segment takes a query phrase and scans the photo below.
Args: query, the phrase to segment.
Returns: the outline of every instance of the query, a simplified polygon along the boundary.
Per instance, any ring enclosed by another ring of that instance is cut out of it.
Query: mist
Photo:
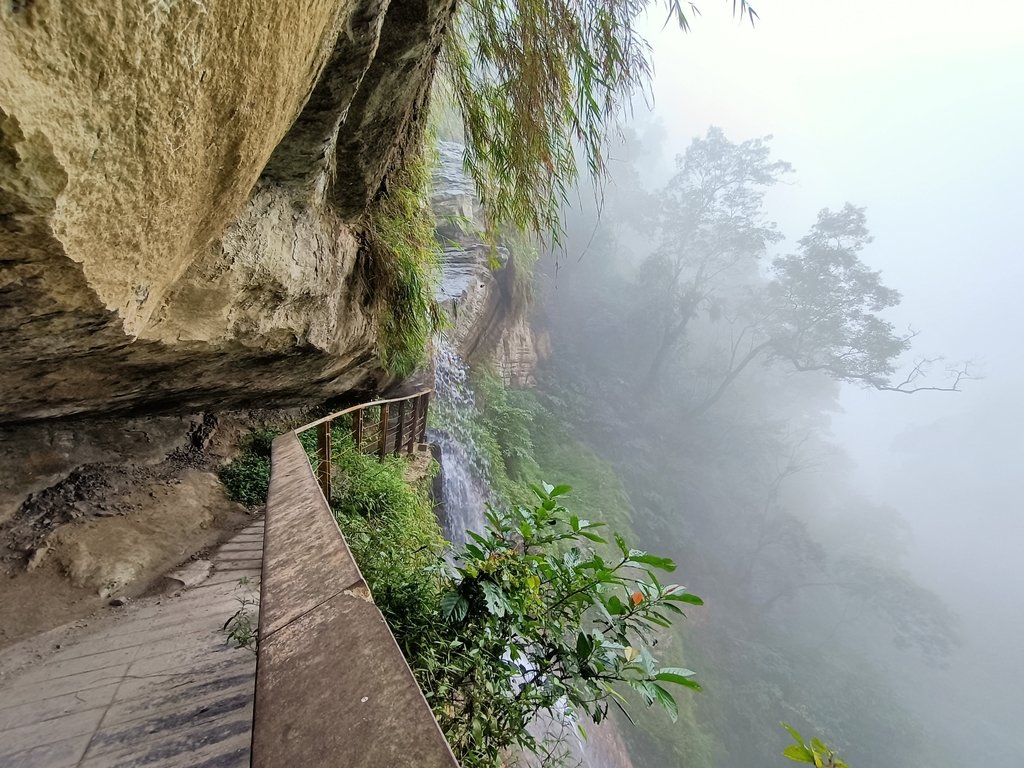
[[[545,313],[567,317],[589,269],[629,278],[651,250],[642,233],[629,227],[631,183],[655,195],[673,173],[672,159],[715,125],[734,143],[769,135],[772,157],[790,162],[796,171],[768,191],[764,210],[785,238],[768,246],[767,260],[794,250],[822,207],[863,206],[872,238],[860,257],[903,297],[885,316],[901,332],[914,332],[913,349],[899,360],[903,372],[918,358],[934,359],[927,383],[942,386],[945,366],[967,362],[971,378],[954,392],[893,393],[840,382],[814,439],[812,469],[795,482],[804,520],[830,553],[842,544],[837,518],[828,510],[843,493],[892,512],[892,518],[862,514],[870,539],[905,541],[897,560],[918,585],[940,599],[957,618],[959,644],[940,665],[891,650],[870,620],[851,632],[852,642],[833,651],[841,656],[854,647],[878,664],[895,696],[950,765],[1015,764],[1020,748],[1019,725],[1024,719],[1024,661],[1021,657],[1024,523],[1016,486],[1024,450],[1024,416],[1019,393],[1024,377],[1024,327],[1017,311],[1024,269],[1017,227],[1020,177],[1024,176],[1024,44],[1024,8],[1006,1],[968,7],[953,3],[805,2],[759,5],[756,28],[721,13],[705,13],[686,37],[655,15],[647,23],[656,69],[648,99],[634,103],[624,142],[610,152],[611,177],[600,222],[593,211],[581,215],[549,272]],[[581,358],[599,355],[606,330],[584,330],[600,310],[563,332]],[[613,254],[601,253],[603,238],[614,230],[623,247]],[[794,607],[790,620],[804,622],[813,606]],[[580,191],[580,209],[588,211],[588,190]],[[798,387],[789,376],[779,386]]]

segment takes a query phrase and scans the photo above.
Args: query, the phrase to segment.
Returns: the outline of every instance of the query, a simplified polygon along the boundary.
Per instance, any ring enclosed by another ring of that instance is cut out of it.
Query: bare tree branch
[[[917,361],[904,380],[894,386],[886,384],[873,384],[875,388],[881,391],[888,391],[909,394],[924,391],[962,392],[960,386],[962,382],[982,378],[970,372],[972,363],[968,361],[956,366],[947,366],[947,373],[952,382],[946,386],[918,385],[914,383],[926,378],[931,365],[942,360],[941,356],[934,358],[922,358]]]

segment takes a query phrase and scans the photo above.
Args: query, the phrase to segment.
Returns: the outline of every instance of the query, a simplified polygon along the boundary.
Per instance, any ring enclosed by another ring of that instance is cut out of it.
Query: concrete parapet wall
[[[374,602],[318,485],[304,451],[294,433],[286,433],[273,443],[271,481],[266,516],[252,760],[254,768],[289,768],[299,766],[359,768],[459,768],[397,644]]]

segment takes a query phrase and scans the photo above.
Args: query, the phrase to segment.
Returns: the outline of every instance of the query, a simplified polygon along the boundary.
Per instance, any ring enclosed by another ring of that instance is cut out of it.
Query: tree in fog
[[[910,349],[915,332],[899,333],[880,313],[898,305],[901,298],[899,292],[883,284],[880,272],[867,268],[858,255],[872,239],[867,228],[864,210],[848,203],[837,213],[823,208],[810,232],[799,241],[797,253],[774,259],[769,282],[761,289],[751,288],[744,303],[738,304],[731,319],[726,363],[720,370],[718,382],[695,408],[703,411],[718,401],[737,378],[752,362],[782,363],[799,372],[820,371],[836,381],[849,382],[881,390],[910,393],[926,390],[955,391],[969,374],[966,367],[949,370],[950,382],[940,386],[928,385],[923,381],[933,360],[920,359],[902,379],[896,376],[898,358]]]
[[[646,376],[645,387],[656,387],[666,360],[684,339],[688,324],[702,312],[716,317],[722,310],[723,293],[739,274],[756,269],[757,260],[765,254],[768,245],[782,239],[773,222],[767,221],[763,206],[764,193],[792,168],[786,162],[771,160],[767,137],[734,144],[727,139],[721,129],[712,126],[704,138],[694,139],[684,155],[676,158],[677,172],[657,197],[650,223],[654,232],[655,250],[642,265],[639,281],[647,299],[656,345]]]

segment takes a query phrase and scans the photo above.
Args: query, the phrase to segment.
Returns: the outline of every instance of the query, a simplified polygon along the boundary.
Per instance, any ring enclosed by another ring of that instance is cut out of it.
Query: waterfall
[[[491,497],[489,486],[490,468],[485,453],[477,449],[474,438],[473,415],[475,408],[474,395],[469,383],[467,366],[449,341],[439,337],[435,342],[435,390],[434,405],[438,427],[432,427],[428,432],[430,441],[438,446],[442,455],[440,480],[441,492],[439,518],[445,536],[456,548],[468,540],[467,531],[482,531],[485,525],[484,510]]]

